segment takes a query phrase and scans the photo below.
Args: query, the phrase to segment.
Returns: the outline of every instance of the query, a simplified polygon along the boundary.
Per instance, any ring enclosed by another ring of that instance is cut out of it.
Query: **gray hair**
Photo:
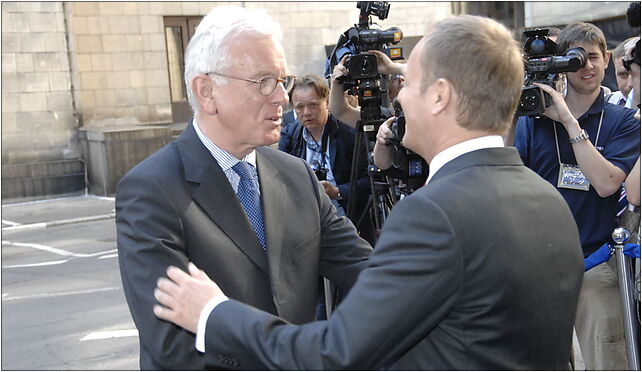
[[[251,9],[225,6],[227,7],[214,7],[203,19],[198,26],[194,35],[188,45],[185,55],[185,68],[184,77],[187,91],[188,100],[195,113],[201,108],[192,90],[192,81],[196,75],[214,71],[219,71],[229,66],[233,63],[228,56],[229,41],[244,32],[256,32],[268,36],[272,36],[279,40],[282,40],[282,31],[278,23],[262,9]],[[217,84],[225,84],[227,79],[216,76],[211,76]]]

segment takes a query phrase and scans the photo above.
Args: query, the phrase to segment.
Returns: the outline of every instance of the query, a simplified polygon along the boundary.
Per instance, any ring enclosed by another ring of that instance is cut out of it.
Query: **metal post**
[[[631,263],[629,258],[625,257],[623,250],[624,244],[630,239],[630,232],[624,228],[618,227],[613,231],[612,238],[615,243],[614,248],[614,253],[617,265],[619,286],[623,315],[623,321],[629,370],[640,371],[640,325],[637,319],[633,295],[633,281],[631,273]]]

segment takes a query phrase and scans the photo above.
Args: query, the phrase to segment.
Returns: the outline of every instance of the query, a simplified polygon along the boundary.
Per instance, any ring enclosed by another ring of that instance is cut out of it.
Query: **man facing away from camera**
[[[155,295],[160,304],[154,309],[156,315],[180,325],[204,338],[203,356],[217,366],[238,369],[457,369],[565,369],[570,361],[572,330],[583,267],[580,245],[572,215],[557,190],[523,165],[515,148],[503,147],[502,135],[510,126],[520,95],[524,67],[517,44],[505,27],[491,19],[468,15],[438,21],[412,51],[405,74],[405,84],[398,97],[407,119],[403,144],[431,164],[427,184],[399,202],[391,212],[367,268],[329,320],[298,326],[228,297],[193,264],[188,274],[177,268],[168,268],[168,279],[160,277]],[[488,101],[488,91],[505,93]],[[216,305],[212,311],[204,305],[213,301]]]
[[[201,22],[187,49],[185,75],[190,102],[196,114],[180,137],[138,165],[121,180],[116,197],[119,262],[126,296],[133,319],[139,331],[141,369],[204,369],[214,367],[203,355],[196,351],[194,334],[155,317],[152,310],[155,303],[153,292],[157,279],[171,265],[187,269],[188,262],[194,262],[221,286],[229,296],[281,317],[296,325],[315,320],[318,277],[322,275],[346,290],[350,288],[361,270],[366,266],[371,247],[357,236],[356,230],[347,218],[339,218],[315,175],[305,161],[266,146],[278,142],[283,107],[288,101],[287,89],[292,86],[280,37],[280,28],[264,11],[229,7],[213,8]]]

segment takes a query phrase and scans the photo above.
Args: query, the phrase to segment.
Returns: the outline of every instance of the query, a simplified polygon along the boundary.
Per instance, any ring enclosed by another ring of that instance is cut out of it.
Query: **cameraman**
[[[609,59],[605,38],[601,30],[592,24],[579,22],[567,26],[558,37],[559,52],[575,47],[583,47],[589,55],[586,64],[576,72],[567,74],[568,89],[566,97],[548,85],[535,84],[552,97],[552,105],[546,109],[542,117],[520,117],[516,125],[515,144],[525,164],[557,188],[568,204],[573,214],[579,230],[584,256],[588,256],[609,240],[616,225],[615,211],[621,185],[640,154],[640,123],[634,117],[634,111],[605,102],[600,85]],[[575,325],[587,370],[626,369],[627,364],[615,262],[611,260],[596,267],[585,273],[577,311]]]
[[[360,118],[361,113],[358,107],[356,108],[349,105],[344,95],[343,84],[337,79],[347,74],[347,70],[344,64],[347,56],[344,56],[340,62],[335,67],[331,77],[332,81],[330,93],[330,103],[329,108],[331,113],[340,120],[350,126],[355,127]],[[381,169],[389,169],[392,165],[393,149],[385,143],[385,138],[393,136],[389,128],[395,117],[391,117],[381,125],[377,134],[374,152],[374,162],[377,167]],[[405,72],[406,65],[394,62],[385,54],[377,50],[371,50],[367,52],[377,55],[377,60],[378,72],[382,74],[388,74],[401,77],[399,82],[403,82],[402,77]]]

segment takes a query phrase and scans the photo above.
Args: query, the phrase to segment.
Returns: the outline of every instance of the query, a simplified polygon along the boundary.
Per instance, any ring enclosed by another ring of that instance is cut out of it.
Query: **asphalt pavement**
[[[138,370],[138,343],[137,332],[128,309],[122,288],[117,259],[114,198],[83,196],[2,205],[2,256],[1,262],[2,300],[1,369],[9,370]]]

